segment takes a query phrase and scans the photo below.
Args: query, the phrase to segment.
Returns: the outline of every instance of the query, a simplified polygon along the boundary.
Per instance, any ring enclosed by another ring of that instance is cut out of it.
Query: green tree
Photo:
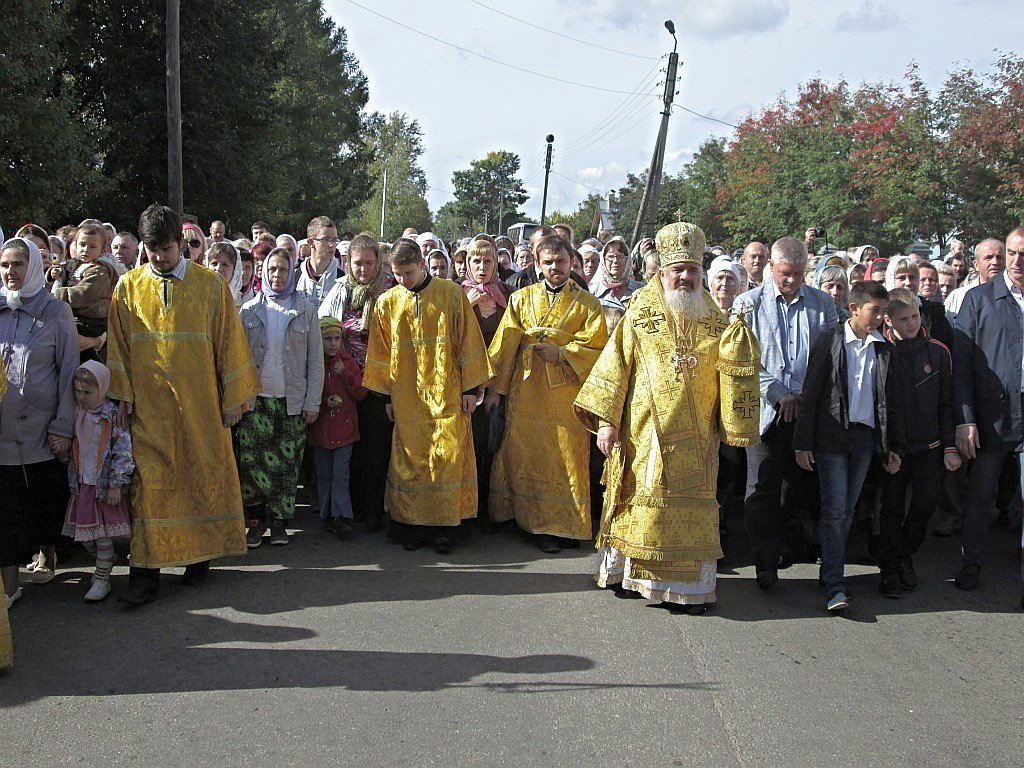
[[[590,237],[595,217],[595,212],[599,210],[601,203],[601,196],[596,193],[590,193],[577,207],[574,211],[568,213],[557,210],[546,216],[547,225],[567,224],[572,228],[578,240],[582,241]]]
[[[703,143],[690,162],[685,165],[678,175],[668,179],[664,182],[659,202],[657,228],[676,221],[681,213],[683,220],[699,225],[705,233],[709,243],[727,243],[728,233],[722,220],[723,212],[719,199],[719,190],[726,184],[725,139],[712,138]]]
[[[485,158],[473,161],[469,169],[455,171],[452,176],[455,193],[455,212],[460,220],[481,224],[481,229],[498,231],[500,218],[502,228],[521,220],[524,215],[518,209],[528,198],[521,179],[517,177],[521,164],[517,154],[500,150],[488,152]]]
[[[11,230],[30,220],[52,230],[63,223],[68,212],[79,209],[86,192],[104,181],[91,162],[88,142],[79,120],[75,115],[74,84],[64,73],[59,51],[71,37],[64,5],[43,0],[13,0],[4,6],[4,45],[0,60],[0,135],[0,198],[3,202],[4,222]]]
[[[369,118],[369,140],[373,157],[368,170],[372,183],[369,199],[361,206],[355,228],[379,234],[385,165],[387,169],[387,191],[384,239],[389,242],[397,239],[405,228],[411,226],[420,231],[431,230],[432,220],[425,196],[427,189],[426,175],[418,163],[423,154],[422,133],[419,122],[395,111],[386,118],[378,113]]]

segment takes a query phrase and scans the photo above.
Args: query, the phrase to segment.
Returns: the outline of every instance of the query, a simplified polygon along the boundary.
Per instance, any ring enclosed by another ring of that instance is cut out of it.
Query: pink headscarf
[[[499,307],[504,308],[507,306],[507,298],[501,288],[498,273],[498,264],[495,260],[495,267],[490,279],[487,283],[476,283],[467,263],[466,266],[466,276],[462,283],[462,288],[467,294],[472,290],[476,290],[481,291],[488,295]]]
[[[200,228],[196,225],[190,222],[183,225],[183,235],[185,240],[189,240],[188,233],[192,232],[200,242],[201,246],[201,259],[208,249],[206,237]]]
[[[109,387],[111,374],[109,369],[103,364],[97,361],[89,360],[79,366],[79,369],[86,369],[96,380],[100,396],[100,401],[95,407],[87,410],[77,406],[76,407],[75,436],[87,433],[90,417],[93,424],[98,422],[101,410],[107,401],[106,397]]]

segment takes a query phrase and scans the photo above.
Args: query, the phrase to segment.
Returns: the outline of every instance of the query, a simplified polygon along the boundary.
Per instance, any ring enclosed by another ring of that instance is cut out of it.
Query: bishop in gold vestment
[[[453,527],[477,515],[477,483],[470,414],[463,409],[463,394],[473,393],[490,379],[492,373],[480,329],[465,294],[456,283],[424,274],[413,290],[397,284],[376,300],[371,324],[363,385],[370,390],[390,397],[395,424],[384,506],[393,521],[408,526]],[[394,263],[396,274],[407,266]]]
[[[620,586],[653,600],[699,607],[715,601],[716,561],[721,557],[716,490],[719,441],[746,446],[758,440],[758,387],[756,342],[740,319],[729,325],[700,282],[704,235],[698,227],[679,223],[659,231],[657,242],[663,266],[650,283],[633,295],[625,314],[576,399],[575,408],[580,421],[598,435],[598,445],[608,456],[605,468],[605,501],[597,544],[603,556],[597,583],[601,586]]]
[[[489,503],[491,521],[499,522],[515,519],[520,528],[538,536],[582,541],[591,539],[589,468],[590,436],[573,414],[573,401],[608,339],[601,302],[568,278],[556,288],[545,279],[513,293],[489,349],[496,375],[489,388],[507,398],[507,424],[503,440],[493,465]],[[545,362],[534,350],[542,342],[558,347],[557,362]],[[544,551],[554,551],[558,544],[549,538],[537,539]],[[540,241],[538,256],[544,270],[545,241]]]
[[[109,397],[132,404],[131,431],[136,469],[131,488],[132,529],[131,565],[138,568],[157,568],[202,563],[219,557],[246,553],[240,485],[232,447],[231,431],[222,425],[223,415],[238,409],[259,392],[260,383],[230,291],[222,278],[212,271],[182,260],[172,273],[160,274],[150,265],[138,267],[120,278],[114,293],[109,318],[108,363],[111,373]]]

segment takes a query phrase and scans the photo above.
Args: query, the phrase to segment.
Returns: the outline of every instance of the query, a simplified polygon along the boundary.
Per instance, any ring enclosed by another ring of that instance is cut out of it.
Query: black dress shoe
[[[157,596],[157,590],[148,585],[131,585],[127,592],[123,593],[117,597],[117,602],[125,605],[129,607],[138,607],[154,601]]]
[[[439,554],[449,554],[452,550],[453,545],[451,539],[443,536],[438,536],[435,540],[434,545],[435,551]]]
[[[894,573],[882,575],[879,583],[878,590],[883,596],[895,599],[900,597],[902,592],[900,584],[900,578],[898,574]]]
[[[766,570],[764,571],[758,571],[756,575],[756,584],[763,590],[769,590],[775,586],[779,581],[777,571],[771,570]]]
[[[538,547],[542,552],[549,553],[557,553],[561,551],[561,547],[555,536],[543,535],[536,535],[534,539]]]
[[[980,580],[980,566],[973,563],[965,563],[955,579],[955,583],[958,588],[965,591],[972,591],[977,588]]]
[[[900,567],[899,576],[901,587],[906,590],[914,590],[919,586],[919,582],[913,562],[910,556],[906,556],[901,562]]]
[[[191,564],[185,567],[185,571],[182,578],[182,586],[197,586],[204,582],[210,573],[210,561],[205,561],[199,563]]]

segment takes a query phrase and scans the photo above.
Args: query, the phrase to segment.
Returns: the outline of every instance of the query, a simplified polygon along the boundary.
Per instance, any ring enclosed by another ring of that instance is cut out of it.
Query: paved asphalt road
[[[875,568],[850,566],[853,606],[844,616],[826,616],[813,565],[794,565],[770,595],[759,592],[735,534],[722,567],[718,606],[705,617],[680,615],[595,588],[590,577],[596,558],[590,549],[546,557],[511,532],[487,535],[443,558],[428,550],[409,553],[373,534],[341,544],[319,531],[311,515],[301,512],[289,547],[264,546],[243,559],[221,562],[204,588],[182,588],[175,573],[165,577],[159,602],[128,612],[112,599],[95,606],[82,602],[91,565],[82,555],[61,566],[54,583],[25,588],[26,597],[12,609],[17,668],[0,678],[0,765],[7,766],[488,766],[1021,766],[1024,762],[1024,625],[1012,535],[997,528],[981,589],[968,595],[953,588],[957,544],[930,538],[918,560],[922,589],[895,601],[877,595]],[[126,568],[116,569],[115,592],[126,589]]]

